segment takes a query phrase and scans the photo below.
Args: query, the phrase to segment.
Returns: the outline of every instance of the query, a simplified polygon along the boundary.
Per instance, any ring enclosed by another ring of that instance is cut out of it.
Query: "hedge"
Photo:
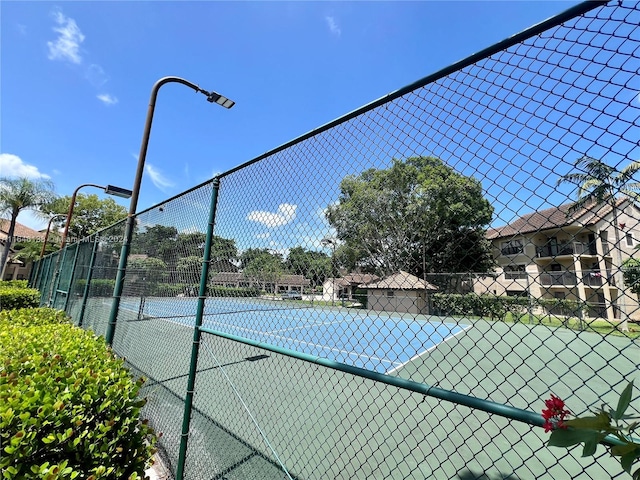
[[[28,281],[26,280],[3,280],[5,281],[0,281],[0,288],[12,287],[21,288],[28,288]]]
[[[22,308],[31,308],[36,307],[39,305],[41,293],[36,289],[26,288],[22,287],[6,286],[2,285],[0,288],[0,310],[8,310]]]
[[[71,325],[62,312],[46,308],[0,311],[0,444],[3,448],[0,458],[0,469],[5,479],[40,478],[63,479],[142,479],[154,452],[155,436],[152,429],[140,419],[140,411],[146,401],[137,398],[143,380],[134,381],[125,368],[122,360],[115,357],[102,338]]]
[[[469,316],[474,316],[502,320],[506,317],[507,313],[511,313],[516,317],[523,315],[530,303],[530,299],[526,297],[503,296],[491,295],[480,295],[471,293],[469,294],[433,294],[432,298],[434,313],[438,315]]]

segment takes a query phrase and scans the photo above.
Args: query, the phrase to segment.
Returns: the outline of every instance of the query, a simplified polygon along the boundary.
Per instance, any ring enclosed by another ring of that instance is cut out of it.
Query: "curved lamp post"
[[[65,225],[62,237],[60,250],[64,249],[67,239],[69,229],[75,205],[78,192],[81,188],[88,187],[93,187],[103,189],[106,194],[116,196],[123,198],[130,198],[133,191],[111,185],[103,186],[93,184],[82,184],[76,188],[72,195]]]
[[[202,93],[210,103],[215,103],[229,110],[236,103],[215,92],[202,89],[197,85],[182,78],[173,76],[160,78],[152,88],[146,119],[133,188],[128,215],[126,222],[123,242],[114,289],[112,308],[110,313],[109,322],[105,338],[108,345],[112,344],[114,336],[120,301],[124,284],[124,278],[127,264],[127,260],[134,229],[134,217],[136,212],[140,188],[143,174],[150,134],[158,91],[164,85],[168,83],[180,83],[192,89],[197,93]]]
[[[66,216],[66,214],[56,214],[50,218],[45,235],[43,243],[39,257],[39,262],[43,257],[45,252],[46,246],[50,232],[52,221],[57,218]]]
[[[134,228],[135,216],[150,134],[157,95],[160,87],[168,83],[179,83],[189,87],[199,93],[203,93],[209,102],[218,104],[228,109],[236,103],[215,92],[209,92],[186,80],[178,77],[164,77],[157,81],[152,89],[141,146],[128,216],[126,222],[123,242],[114,289],[112,307],[105,339],[109,346],[113,343],[119,307],[124,284],[128,256]],[[176,473],[176,480],[182,480],[184,476],[184,469],[190,420],[198,352],[201,332],[197,326],[194,330],[194,337],[185,403],[179,452]],[[204,299],[199,296],[198,310],[204,308]],[[210,211],[210,222],[213,222],[213,206]],[[203,279],[206,275],[207,269],[203,266]],[[212,223],[210,223],[208,236],[212,231]],[[202,262],[208,260],[206,251]],[[202,295],[203,285],[201,280],[200,295]],[[204,248],[210,249],[210,245]]]

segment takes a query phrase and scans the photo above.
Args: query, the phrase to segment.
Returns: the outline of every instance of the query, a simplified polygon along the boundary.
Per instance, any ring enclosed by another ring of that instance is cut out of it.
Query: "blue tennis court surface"
[[[411,360],[424,354],[439,344],[464,331],[469,326],[442,322],[433,317],[422,317],[426,319],[403,318],[398,314],[365,310],[312,307],[305,303],[251,299],[210,298],[206,302],[203,326],[229,334],[383,373],[391,373]],[[145,318],[160,318],[190,326],[195,322],[196,300],[192,298],[146,298],[141,311]],[[129,310],[140,311],[140,301],[135,299],[122,300],[121,307]]]

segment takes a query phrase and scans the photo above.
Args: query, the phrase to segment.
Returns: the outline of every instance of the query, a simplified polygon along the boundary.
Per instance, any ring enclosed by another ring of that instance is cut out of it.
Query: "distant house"
[[[367,308],[371,310],[402,313],[425,314],[430,314],[428,293],[438,290],[437,287],[405,271],[401,271],[390,276],[360,285],[359,288],[367,289]]]
[[[9,280],[13,279],[20,280],[24,280],[28,279],[32,266],[32,262],[24,262],[15,258],[15,250],[11,247],[3,280]],[[44,240],[45,232],[39,232],[17,222],[16,223],[12,243],[32,241],[37,242],[41,245]],[[0,219],[0,245],[3,249],[7,241],[10,222],[4,219]]]
[[[354,294],[359,285],[377,280],[380,278],[374,274],[358,273],[350,273],[338,278],[327,278],[323,284],[323,300],[334,300],[343,299],[354,300]]]
[[[211,285],[235,288],[248,288],[257,287],[271,294],[279,294],[292,291],[295,292],[302,292],[304,288],[310,285],[310,280],[301,275],[282,274],[273,279],[262,279],[249,277],[241,272],[219,272],[212,275],[210,282]]]
[[[543,299],[572,300],[591,307],[584,313],[589,317],[601,317],[612,321],[621,318],[621,309],[632,318],[640,317],[637,297],[622,285],[621,262],[633,256],[638,256],[637,247],[640,243],[640,207],[624,197],[617,202],[618,217],[615,221],[612,207],[606,204],[592,205],[574,212],[570,211],[571,203],[527,214],[504,226],[488,230],[487,237],[492,243],[495,259],[498,266],[496,274],[479,279],[474,284],[474,293],[518,296],[523,295]],[[616,229],[620,240],[619,245],[615,245]]]

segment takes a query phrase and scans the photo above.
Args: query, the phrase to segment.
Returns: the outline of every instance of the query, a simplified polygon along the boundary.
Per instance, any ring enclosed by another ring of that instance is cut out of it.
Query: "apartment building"
[[[535,298],[562,299],[573,300],[589,306],[585,313],[587,317],[607,319],[613,321],[622,318],[640,319],[640,311],[637,295],[624,286],[621,265],[627,259],[633,256],[640,257],[640,251],[636,248],[640,240],[640,208],[626,197],[617,200],[615,209],[610,205],[591,205],[576,211],[571,210],[572,203],[527,214],[504,226],[488,230],[487,237],[491,240],[497,266],[496,275],[478,279],[474,285],[474,291],[479,294],[488,293],[499,295],[530,295]]]

